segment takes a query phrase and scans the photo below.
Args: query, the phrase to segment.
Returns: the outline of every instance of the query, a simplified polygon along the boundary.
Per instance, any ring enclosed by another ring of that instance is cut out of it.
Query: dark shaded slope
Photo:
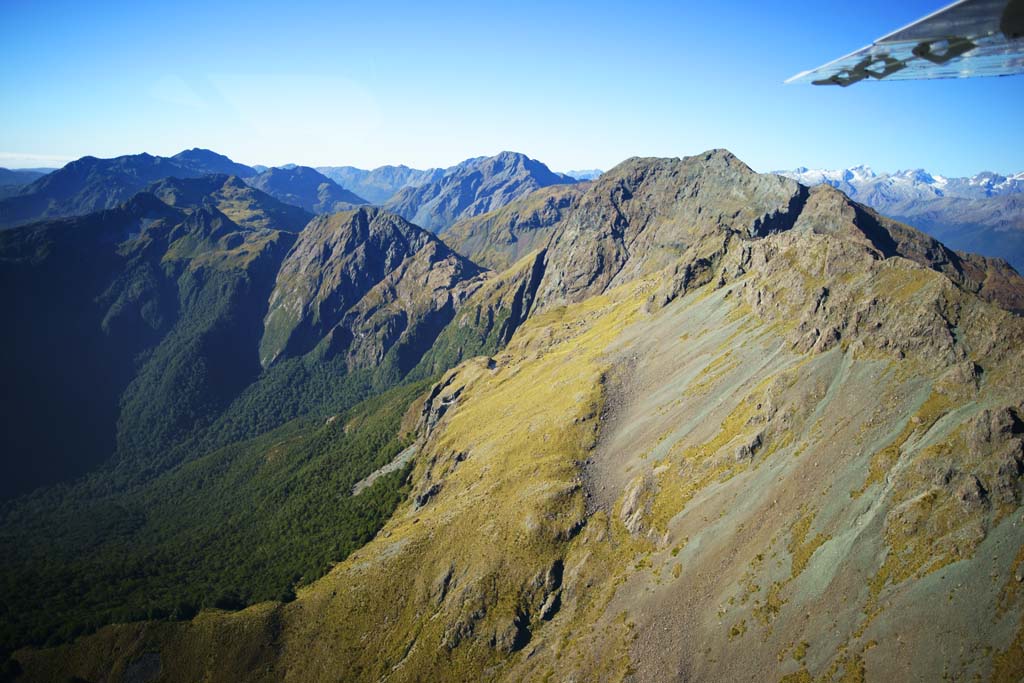
[[[0,201],[0,228],[11,227],[43,219],[87,214],[99,210],[113,208],[125,201],[154,181],[168,177],[192,177],[214,173],[241,175],[253,175],[253,170],[207,150],[193,149],[168,158],[146,154],[130,155],[107,159],[84,156],[26,186],[17,194]]]
[[[299,207],[282,202],[267,194],[248,185],[237,176],[209,175],[190,179],[167,178],[152,184],[147,190],[169,205],[195,208],[210,203],[240,226],[253,229],[272,229],[298,233],[313,216]]]
[[[162,453],[183,429],[194,429],[206,413],[260,370],[254,355],[247,360],[242,342],[259,334],[265,302],[278,265],[295,237],[285,232],[242,229],[211,207],[187,211],[171,208],[150,194],[140,194],[121,208],[80,218],[4,232],[0,246],[0,273],[5,289],[18,294],[4,299],[5,315],[18,323],[3,339],[3,366],[19,399],[3,438],[10,439],[5,452],[19,455],[4,459],[6,495],[85,472],[116,450],[142,470],[148,457]],[[118,436],[116,446],[111,439],[116,422]],[[54,420],[65,425],[53,430]]]

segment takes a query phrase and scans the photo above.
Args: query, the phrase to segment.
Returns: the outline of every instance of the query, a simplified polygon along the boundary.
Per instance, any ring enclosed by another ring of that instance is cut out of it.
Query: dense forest
[[[264,600],[291,600],[296,586],[317,578],[371,538],[403,498],[408,467],[383,476],[353,497],[353,485],[392,459],[410,443],[410,435],[400,433],[400,423],[411,402],[427,388],[429,380],[398,387],[331,418],[299,418],[257,438],[233,444],[169,470],[154,481],[126,492],[86,500],[83,487],[67,487],[38,494],[6,506],[0,530],[0,550],[6,559],[0,571],[0,589],[5,597],[0,606],[0,646],[5,652],[24,644],[56,644],[108,623],[153,618],[187,619],[203,608],[237,609]]]

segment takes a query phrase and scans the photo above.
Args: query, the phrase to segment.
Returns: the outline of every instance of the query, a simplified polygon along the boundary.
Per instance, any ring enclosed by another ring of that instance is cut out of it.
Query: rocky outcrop
[[[468,284],[482,272],[476,265],[455,253],[431,235],[399,217],[379,209],[361,209],[317,218],[308,225],[282,266],[270,302],[260,346],[261,361],[266,368],[282,357],[302,355],[318,347],[328,356],[345,353],[353,367],[364,367],[380,362],[386,352],[401,341],[410,345],[407,370],[415,364],[454,314],[456,306],[475,288]]]
[[[733,232],[749,239],[792,227],[806,199],[807,190],[795,182],[775,176],[757,175],[727,151],[715,150],[699,156],[682,159],[630,159],[602,175],[567,218],[550,246],[550,266],[539,296],[541,307],[576,302],[669,265],[694,245],[709,237]]]
[[[470,357],[496,353],[510,341],[513,335],[532,313],[537,293],[546,267],[546,252],[541,251],[527,256],[514,266],[501,273],[490,274],[477,291],[462,304],[453,320],[437,338],[416,369],[414,376],[432,376],[457,362]]]
[[[879,214],[871,208],[858,204],[828,185],[820,185],[811,190],[809,199],[794,227],[822,234],[835,234],[871,247],[879,258],[903,257],[942,273],[964,290],[976,293],[1008,310],[1024,313],[1024,280],[1003,260],[952,251],[933,237]]]

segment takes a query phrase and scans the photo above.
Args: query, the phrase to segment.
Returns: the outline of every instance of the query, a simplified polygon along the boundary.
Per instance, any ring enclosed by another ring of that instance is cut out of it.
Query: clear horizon
[[[145,152],[165,156],[193,147],[209,148],[244,164],[373,167],[403,164],[414,168],[441,167],[507,149],[521,152],[559,171],[610,167],[631,156],[685,156],[724,146],[758,171],[865,166],[890,172],[917,168],[952,177],[987,171],[1010,174],[1022,171],[1024,136],[1018,134],[1024,77],[862,84],[846,89],[782,84],[787,77],[840,56],[943,5],[942,0],[895,3],[867,0],[851,7],[800,2],[734,3],[728,7],[646,2],[624,9],[617,3],[524,3],[485,11],[468,2],[363,6],[299,0],[282,13],[277,5],[230,2],[150,7],[111,2],[89,7],[67,2],[7,5],[0,10],[0,34],[11,56],[0,69],[0,90],[7,105],[0,114],[0,167],[15,168],[58,166],[85,155],[108,157]]]
[[[772,168],[768,169],[754,168],[758,173],[789,172],[795,171],[800,168],[805,168],[809,171],[830,171],[847,170],[859,167],[867,167],[875,173],[881,175],[890,175],[902,172],[917,170],[922,167],[891,169],[880,169],[869,163],[862,163],[840,168],[814,168],[810,167]],[[4,157],[0,154],[0,168],[6,168],[12,170],[58,169],[67,163],[76,159],[71,159],[58,165],[48,166],[44,163],[34,163],[27,161],[22,165],[4,165]],[[960,176],[951,176],[926,168],[922,168],[930,173],[947,177],[970,177],[985,172],[992,172],[1007,176],[1011,176],[1024,172],[1020,170],[980,169],[974,172]],[[581,166],[566,168],[555,168],[543,160],[530,157],[545,164],[553,171],[562,173],[600,170],[606,172],[628,158],[622,160],[605,168],[589,168]],[[397,167],[402,165],[419,170],[424,170],[432,168],[448,168],[456,164],[451,164],[447,166],[433,165],[418,167],[413,167],[409,164],[394,163],[367,167],[356,167],[365,170],[372,170],[385,166]],[[492,154],[476,154],[459,161],[466,161],[470,159],[489,156],[505,151],[515,152],[517,150],[500,150]],[[256,162],[242,161],[229,157],[233,161],[250,166],[272,166]],[[321,168],[332,167],[353,166],[351,164],[317,164]],[[285,162],[277,167],[290,165],[311,166],[310,164],[302,164],[295,162]],[[174,153],[182,152],[193,148],[186,148]],[[699,150],[696,154],[710,150]],[[208,151],[220,153],[216,149]],[[174,156],[172,154],[158,156]],[[137,152],[133,154],[139,154],[144,152]],[[1024,164],[1020,167],[1024,170]]]

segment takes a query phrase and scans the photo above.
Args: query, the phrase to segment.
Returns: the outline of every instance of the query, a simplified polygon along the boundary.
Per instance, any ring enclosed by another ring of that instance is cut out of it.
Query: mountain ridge
[[[528,217],[520,235],[543,229],[532,250],[503,273],[473,273],[475,288],[437,339],[468,352],[408,409],[414,451],[408,496],[370,541],[287,601],[264,602],[238,612],[205,611],[192,621],[113,624],[68,645],[15,653],[27,681],[99,676],[150,666],[168,680],[330,680],[341,661],[352,680],[532,679],[740,680],[769,675],[783,680],[900,679],[915,675],[1012,680],[1024,664],[1024,595],[1018,591],[1024,495],[1024,408],[1018,390],[1024,378],[1024,318],[1009,312],[1024,294],[1024,280],[1002,263],[961,254],[826,187],[809,189],[790,179],[757,174],[725,149],[679,159],[631,158],[611,169],[564,205],[530,210],[529,195],[478,218],[480,245],[511,262],[520,252],[500,233]],[[286,321],[272,348],[285,350],[298,329],[296,354],[327,340],[344,304],[332,305],[339,277],[298,276],[339,248],[351,264],[360,253],[342,246],[377,219],[381,234],[409,233],[445,258],[438,241],[400,219],[364,208],[307,226],[273,305],[308,317]],[[402,287],[387,285],[355,317],[393,338],[388,303],[403,299]],[[475,329],[502,342],[489,347],[465,345]],[[350,358],[345,337],[336,357]]]
[[[1006,176],[986,171],[967,178],[950,178],[931,174],[922,169],[892,173],[877,173],[865,165],[836,171],[811,170],[804,168],[778,173],[807,185],[828,184],[843,191],[852,198],[876,209],[885,215],[923,230],[957,250],[1004,258],[1020,272],[1024,267],[1024,172]]]
[[[110,209],[127,200],[150,184],[167,177],[195,177],[213,172],[239,176],[254,175],[252,169],[208,150],[194,148],[170,157],[161,157],[144,153],[104,159],[88,156],[75,160],[21,188],[17,193],[0,201],[0,229],[13,227],[44,219],[84,215],[98,210]]]

